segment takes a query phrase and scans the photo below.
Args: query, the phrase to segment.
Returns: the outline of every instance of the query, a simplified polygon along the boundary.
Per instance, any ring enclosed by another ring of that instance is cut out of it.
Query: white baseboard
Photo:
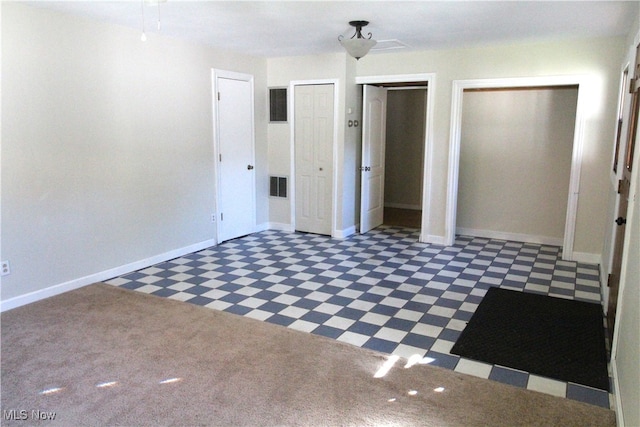
[[[444,236],[431,235],[425,234],[421,234],[419,240],[421,243],[425,243],[437,245],[446,246],[446,240]]]
[[[5,300],[0,301],[0,312],[2,312],[76,289],[98,282],[104,281],[130,272],[138,270],[169,260],[191,253],[199,251],[216,245],[216,241],[212,239],[192,245],[167,252],[141,260],[73,280]]]
[[[414,205],[414,204],[391,203],[385,203],[384,206],[385,207],[402,209],[415,210],[422,210],[422,206],[418,204]]]
[[[268,229],[278,231],[293,232],[294,230],[291,224],[284,223],[270,222],[268,224]]]
[[[334,238],[345,238],[350,236],[356,233],[356,225],[340,230],[334,230],[334,232],[332,236]]]
[[[265,223],[257,224],[254,229],[254,232],[258,232],[265,231],[271,229],[270,223],[268,222]]]
[[[602,258],[600,254],[587,253],[581,252],[577,252],[573,251],[573,261],[581,262],[582,263],[595,264],[602,265]]]
[[[503,232],[489,230],[475,229],[460,227],[456,227],[456,235],[462,235],[494,239],[533,243],[556,246],[563,246],[563,238],[557,238],[546,236],[541,236],[517,233]]]

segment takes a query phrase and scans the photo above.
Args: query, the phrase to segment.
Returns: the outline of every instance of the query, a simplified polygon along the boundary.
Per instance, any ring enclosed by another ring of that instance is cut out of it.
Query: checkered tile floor
[[[593,302],[600,302],[598,266],[562,261],[560,247],[459,236],[452,248],[418,243],[418,230],[384,226],[365,234],[339,240],[311,234],[265,231],[231,241],[107,281],[112,285],[238,314],[406,358],[419,356],[420,363],[426,363],[493,380],[609,408],[611,399],[607,392],[571,383],[566,383],[503,367],[473,361],[450,354],[451,348],[490,286]]]

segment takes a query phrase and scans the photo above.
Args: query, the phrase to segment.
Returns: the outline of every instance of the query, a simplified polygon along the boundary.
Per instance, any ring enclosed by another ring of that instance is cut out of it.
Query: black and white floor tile
[[[567,383],[500,366],[489,365],[450,354],[450,350],[489,287],[494,286],[521,291],[592,302],[600,302],[598,266],[561,260],[560,247],[471,237],[458,236],[454,246],[447,247],[418,243],[418,230],[383,226],[366,234],[337,239],[312,234],[266,231],[247,236],[107,281],[116,286],[187,302],[252,318],[327,337],[390,354],[513,385],[609,408],[611,399],[607,392],[571,383]]]

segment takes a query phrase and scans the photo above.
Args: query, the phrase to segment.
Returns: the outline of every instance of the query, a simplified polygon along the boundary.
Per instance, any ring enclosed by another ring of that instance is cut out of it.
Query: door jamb
[[[584,116],[588,106],[588,94],[593,92],[593,84],[585,75],[569,75],[565,76],[554,76],[488,79],[454,80],[452,91],[448,184],[445,227],[445,245],[454,245],[456,224],[459,165],[461,134],[463,93],[464,89],[489,88],[539,87],[546,86],[578,86],[578,95],[575,122],[571,169],[562,256],[564,260],[576,260],[577,255],[573,248],[574,241],[580,180],[580,172],[582,164],[582,155],[584,143]]]
[[[442,237],[438,236],[434,236],[430,234],[430,219],[431,214],[430,210],[431,202],[432,181],[433,133],[433,120],[435,100],[436,84],[436,73],[421,73],[417,74],[384,75],[372,76],[364,76],[356,77],[356,85],[388,83],[397,83],[423,81],[427,81],[427,96],[425,116],[425,134],[424,147],[423,170],[422,176],[423,182],[422,189],[422,211],[421,228],[419,241],[425,243],[442,244]]]
[[[255,120],[254,77],[253,75],[218,69],[212,69],[211,73],[212,77],[212,103],[213,131],[213,154],[214,190],[214,201],[213,212],[215,212],[215,235],[214,240],[216,245],[220,243],[219,239],[220,223],[219,216],[221,204],[219,199],[220,195],[221,171],[218,160],[220,155],[219,112],[219,102],[217,94],[219,90],[218,85],[218,78],[224,78],[249,82],[251,89],[251,138],[252,142],[251,147],[251,164],[255,165]],[[254,178],[252,181],[252,205],[253,203],[252,215],[253,231],[255,231],[256,225],[256,183]]]
[[[334,125],[332,149],[332,163],[333,167],[332,180],[332,201],[331,224],[331,237],[340,237],[340,233],[336,228],[337,223],[338,191],[337,185],[338,181],[338,166],[337,151],[339,114],[338,108],[339,106],[339,79],[317,79],[313,80],[300,80],[290,81],[288,91],[288,110],[290,113],[290,168],[291,172],[289,193],[290,197],[290,215],[291,231],[295,231],[296,227],[296,218],[295,214],[296,210],[295,183],[296,170],[295,165],[295,86],[310,85],[333,84],[334,111]]]

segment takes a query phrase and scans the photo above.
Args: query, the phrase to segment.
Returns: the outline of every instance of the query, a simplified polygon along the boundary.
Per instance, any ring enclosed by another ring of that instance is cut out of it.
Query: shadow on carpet
[[[491,287],[488,291],[452,349],[452,353],[467,358],[508,367],[555,379],[609,391],[609,382],[602,310],[600,304],[563,299]]]

